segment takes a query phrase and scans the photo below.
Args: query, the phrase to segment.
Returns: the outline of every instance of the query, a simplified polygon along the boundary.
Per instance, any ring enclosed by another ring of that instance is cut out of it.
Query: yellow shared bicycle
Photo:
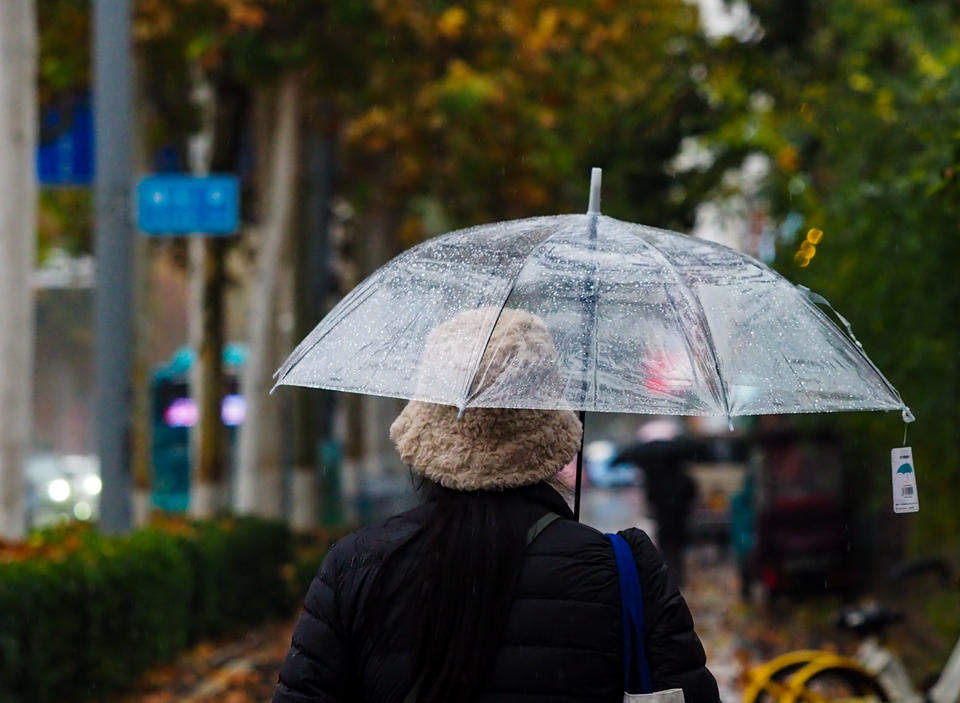
[[[944,668],[933,686],[922,692],[915,688],[901,659],[883,644],[883,635],[889,626],[902,620],[903,615],[875,604],[861,608],[846,608],[838,617],[837,626],[861,636],[861,642],[854,656],[849,657],[821,650],[799,650],[787,653],[748,671],[743,703],[844,703],[890,701],[897,703],[957,703],[960,699],[960,639],[956,644]],[[933,570],[950,580],[948,567],[941,560],[922,560],[908,563],[899,569],[897,578]]]

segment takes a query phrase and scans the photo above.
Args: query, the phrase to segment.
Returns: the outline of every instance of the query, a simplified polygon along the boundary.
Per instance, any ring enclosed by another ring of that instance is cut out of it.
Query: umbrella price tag
[[[893,503],[895,513],[908,513],[917,512],[919,508],[915,470],[911,447],[902,447],[891,450],[891,460]]]

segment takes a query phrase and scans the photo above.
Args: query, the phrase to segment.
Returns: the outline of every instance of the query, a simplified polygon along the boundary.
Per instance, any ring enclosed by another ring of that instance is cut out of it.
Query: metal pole
[[[34,2],[0,2],[0,282],[3,298],[0,302],[0,539],[21,540],[25,535],[25,483],[24,472],[31,436],[34,342],[34,298],[30,280],[36,255],[36,229],[37,187],[34,164],[37,136],[37,33],[36,8]]]
[[[132,119],[131,6],[129,0],[94,0],[93,42],[94,73],[93,82],[95,145],[95,245],[97,280],[95,300],[96,400],[96,436],[102,482],[100,501],[101,527],[106,532],[119,532],[130,528],[130,478],[129,460],[131,351],[131,315],[133,252],[133,225],[130,211],[132,166]]]
[[[583,451],[585,432],[585,425],[586,419],[585,410],[579,411],[579,418],[582,426],[580,445],[576,459],[576,475],[574,505],[574,519],[579,521],[580,517],[582,484]]]
[[[587,214],[600,214],[601,187],[602,185],[602,169],[597,167],[592,167],[591,174],[590,189]]]
[[[596,370],[595,345],[598,284],[595,267],[584,292],[583,301],[586,307],[584,320],[586,327],[584,331],[583,359],[581,387],[581,407],[579,415],[582,427],[580,446],[577,456],[574,516],[577,521],[580,517],[584,439],[585,433],[585,416],[586,396],[590,386],[588,375],[592,361],[593,371],[594,407],[596,399]],[[596,250],[598,219],[600,212],[600,201],[602,172],[600,168],[594,167],[591,172],[590,191],[587,214],[591,215],[588,234],[588,243],[590,250]]]

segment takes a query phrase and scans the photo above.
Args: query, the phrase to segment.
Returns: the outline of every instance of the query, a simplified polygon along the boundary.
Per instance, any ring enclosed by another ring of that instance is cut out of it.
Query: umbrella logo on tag
[[[913,473],[913,469],[910,463],[904,463],[897,468],[897,474],[908,474]]]

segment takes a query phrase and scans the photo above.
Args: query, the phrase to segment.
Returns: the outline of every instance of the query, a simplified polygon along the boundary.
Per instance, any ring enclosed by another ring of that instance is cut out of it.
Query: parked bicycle
[[[960,699],[960,638],[954,647],[943,669],[931,687],[920,691],[914,684],[899,656],[884,645],[887,629],[904,619],[903,613],[878,605],[844,608],[838,615],[837,626],[860,637],[861,642],[853,658],[822,650],[799,650],[787,653],[748,672],[748,682],[743,699],[744,703],[817,703],[889,701],[896,703],[957,703]],[[957,580],[949,566],[941,560],[927,559],[905,563],[891,574],[892,581],[899,582],[920,574],[935,573],[944,582],[957,586]]]

